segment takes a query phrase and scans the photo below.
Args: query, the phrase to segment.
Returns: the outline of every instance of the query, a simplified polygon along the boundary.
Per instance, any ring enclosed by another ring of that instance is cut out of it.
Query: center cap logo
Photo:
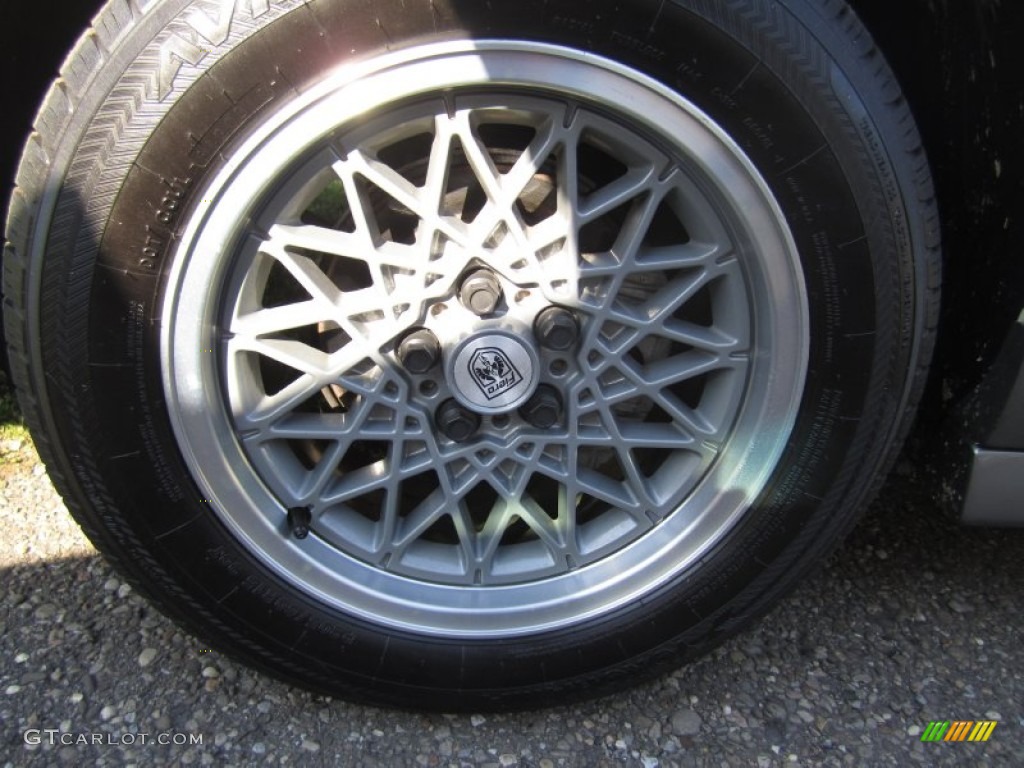
[[[537,385],[539,364],[536,353],[523,339],[527,331],[516,333],[511,330],[498,328],[485,330],[462,340],[446,361],[446,375],[453,396],[468,408],[478,413],[491,415],[508,412],[521,406],[532,394]]]
[[[487,400],[492,400],[513,389],[525,380],[522,375],[505,352],[497,347],[488,346],[477,349],[472,354],[468,362],[468,373],[473,381]]]

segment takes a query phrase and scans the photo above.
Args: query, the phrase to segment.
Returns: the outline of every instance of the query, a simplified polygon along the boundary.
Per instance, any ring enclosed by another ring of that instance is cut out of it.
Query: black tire
[[[937,316],[939,279],[938,223],[927,164],[911,114],[883,58],[850,8],[840,0],[732,0],[721,2],[635,0],[626,11],[610,0],[375,2],[348,0],[237,2],[225,17],[201,0],[155,0],[142,11],[126,0],[111,0],[80,40],[41,109],[23,155],[8,213],[4,259],[5,320],[11,367],[27,422],[56,485],[89,538],[143,593],[213,646],[294,683],[357,700],[443,710],[528,706],[605,693],[697,657],[768,610],[848,533],[890,465],[914,411],[930,357]],[[549,43],[598,54],[655,79],[692,102],[738,145],[762,175],[791,231],[803,270],[811,332],[802,400],[788,440],[756,502],[696,561],[630,602],[566,626],[503,637],[439,636],[396,629],[321,601],[278,575],[238,539],[210,506],[179,446],[168,411],[161,351],[161,313],[177,242],[202,203],[204,188],[252,131],[344,61],[370,61],[387,51],[465,37]]]

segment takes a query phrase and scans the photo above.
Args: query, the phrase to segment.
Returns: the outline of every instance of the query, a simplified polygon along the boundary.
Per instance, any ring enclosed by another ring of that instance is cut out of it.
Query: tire
[[[907,429],[928,366],[938,307],[938,227],[928,168],[911,115],[881,55],[843,1],[633,2],[626,13],[611,1],[439,2],[113,0],[78,43],[40,111],[24,152],[8,214],[4,266],[5,315],[11,363],[22,406],[52,478],[89,538],[152,601],[217,648],[298,685],[371,703],[446,710],[528,706],[611,692],[692,659],[761,616],[839,542],[882,479]]]

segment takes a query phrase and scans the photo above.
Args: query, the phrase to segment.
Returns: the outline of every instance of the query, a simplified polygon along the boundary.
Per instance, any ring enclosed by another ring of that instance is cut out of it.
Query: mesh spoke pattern
[[[441,584],[497,585],[532,581],[571,571],[627,546],[676,510],[719,455],[742,401],[752,347],[751,316],[742,266],[717,210],[667,151],[635,130],[576,103],[513,93],[453,96],[381,118],[316,150],[270,202],[247,239],[232,278],[221,358],[234,427],[251,462],[284,507],[309,506],[315,534],[347,554],[390,572]],[[513,414],[503,422],[488,420],[471,441],[454,443],[434,429],[433,410],[450,385],[439,376],[426,385],[403,370],[394,351],[408,329],[428,324],[448,348],[474,319],[455,299],[460,274],[484,264],[499,275],[509,299],[501,318],[529,327],[537,307],[554,303],[574,309],[580,320],[580,342],[570,353],[543,356],[542,379],[560,390],[564,416],[552,429],[538,430]]]

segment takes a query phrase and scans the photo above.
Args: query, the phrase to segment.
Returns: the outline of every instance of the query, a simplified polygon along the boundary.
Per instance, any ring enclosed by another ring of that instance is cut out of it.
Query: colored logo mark
[[[977,742],[988,741],[998,721],[931,721],[921,736],[921,741],[926,742],[949,741],[972,741]]]

